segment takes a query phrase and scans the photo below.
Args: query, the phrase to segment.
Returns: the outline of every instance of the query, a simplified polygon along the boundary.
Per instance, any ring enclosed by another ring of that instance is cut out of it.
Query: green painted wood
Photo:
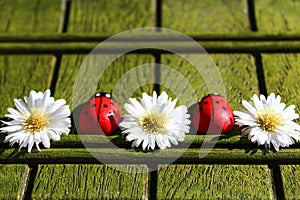
[[[236,0],[232,1],[228,0],[224,1],[211,1],[207,0],[203,1],[191,0],[186,1],[186,0],[175,1],[169,0],[164,0],[162,7],[162,26],[168,28],[176,30],[184,33],[195,34],[206,32],[216,33],[217,32],[231,32],[246,32],[248,28],[247,13],[245,12],[246,8],[246,1],[242,1]]]
[[[72,101],[73,105],[79,105],[85,102],[96,92],[105,92],[113,94],[122,110],[123,112],[124,110],[123,104],[128,102],[129,95],[136,96],[140,96],[143,91],[148,93],[153,91],[154,71],[153,64],[143,70],[139,70],[138,66],[153,62],[153,58],[148,55],[128,55],[122,56],[109,65],[101,76],[95,75],[93,71],[90,71],[82,77],[77,74],[79,68],[84,66],[80,66],[86,57],[86,55],[78,56],[69,55],[71,56],[64,56],[61,65],[58,80],[56,87],[56,92],[55,97],[64,98],[69,102],[72,100],[73,90],[82,91],[83,98],[80,97],[80,102]],[[86,94],[87,90],[84,89],[90,84],[97,89],[89,94]],[[101,57],[96,56],[93,62],[94,67],[101,64]],[[78,84],[79,88],[74,89],[74,82],[77,77],[84,85]],[[89,82],[91,78],[99,82],[95,85]],[[138,85],[142,87],[133,88],[132,85]],[[150,84],[144,85],[145,82]],[[128,96],[124,95],[129,92]],[[107,55],[109,59],[111,55]],[[126,74],[130,74],[127,77]]]
[[[26,185],[26,177],[23,176],[24,170],[26,171],[25,165],[0,165],[0,191],[1,189],[0,195],[0,199],[19,199],[21,198],[24,193]],[[22,193],[21,191],[23,191],[23,194]]]
[[[49,66],[51,58],[50,56],[25,56],[18,55],[14,56],[0,56],[0,92],[2,96],[1,104],[0,108],[1,118],[5,116],[2,116],[7,113],[7,107],[14,107],[13,100],[15,98],[23,98],[24,96],[28,96],[30,90],[40,90],[44,91],[48,87],[48,83],[47,83],[49,75]]]
[[[158,199],[180,199],[184,197],[186,199],[271,199],[272,195],[268,177],[267,174],[268,168],[264,165],[168,165],[170,166],[160,168],[158,176]]]
[[[300,148],[288,148],[275,152],[275,150],[266,150],[262,148],[249,148],[236,148],[230,149],[218,148],[208,149],[202,148],[200,153],[209,153],[204,157],[199,157],[200,149],[196,148],[183,149],[181,148],[174,148],[164,151],[157,151],[153,153],[143,151],[140,149],[105,148],[55,148],[45,149],[40,152],[33,150],[32,153],[28,153],[24,150],[19,151],[13,148],[5,149],[1,149],[2,153],[0,156],[0,164],[83,164],[99,164],[99,160],[97,160],[95,156],[104,160],[108,164],[156,164],[167,164],[171,163],[178,164],[255,164],[300,164]],[[252,173],[260,173],[253,169]]]
[[[142,199],[144,194],[143,187],[144,174],[139,172],[143,170],[143,166],[122,166],[124,171],[120,171],[113,166],[103,165],[73,165],[63,164],[61,165],[39,165],[36,180],[34,184],[32,199],[104,199]]]
[[[29,33],[31,34],[26,33],[21,35],[13,35],[6,33],[0,33],[0,41],[9,43],[16,42],[101,42],[109,38],[111,36],[108,34],[94,33],[67,33],[61,34],[55,33],[51,34],[45,33]],[[185,34],[197,41],[262,41],[296,41],[300,40],[299,34],[293,33],[280,33],[274,32],[270,33],[252,32],[247,32],[243,33],[209,33]],[[160,32],[146,32],[142,34],[135,34],[119,36],[117,42],[131,41],[133,42],[140,41],[186,41],[186,38],[173,36],[168,33]]]
[[[299,165],[281,165],[280,168],[282,176],[283,181],[284,191],[286,199],[298,199],[300,198],[300,194],[298,189],[300,186],[299,178],[300,176],[300,170]]]
[[[256,17],[257,24],[259,32],[269,33],[276,32],[286,33],[291,32],[300,32],[299,21],[300,14],[299,12],[300,6],[300,2],[291,0],[286,1],[276,0],[267,0],[265,1],[255,1]]]
[[[276,94],[281,95],[282,101],[288,105],[293,104],[298,105],[300,100],[298,87],[300,87],[299,79],[300,73],[299,63],[300,59],[300,54],[262,54],[262,61],[264,69],[265,77],[268,93],[274,92]],[[296,106],[296,112],[299,113],[299,106]]]
[[[242,42],[208,42],[200,42],[200,44],[207,52],[212,53],[283,53],[300,52],[300,41],[281,41],[259,42],[248,42],[250,43]],[[91,52],[99,43],[70,43],[30,43],[29,44],[23,43],[3,43],[0,47],[0,54],[73,54],[86,54]],[[156,49],[140,49],[129,52],[129,54],[170,54],[170,51],[174,51],[181,53],[199,53],[199,48],[195,48],[192,44],[188,44],[179,42],[156,42],[151,45],[155,45]],[[135,43],[130,42],[128,43],[112,43],[97,50],[97,53],[110,54],[123,53],[124,49],[141,47],[142,48],[149,46],[147,42]],[[164,50],[168,47],[169,51]]]
[[[144,175],[113,170],[104,165],[41,165],[39,169],[38,175],[36,179],[32,197],[38,199],[45,196],[51,198],[101,198],[115,198],[128,198],[139,199],[143,198],[145,189]],[[114,34],[129,29],[139,27],[149,26],[152,21],[152,13],[150,5],[151,1],[132,1],[128,2],[114,1],[83,1],[71,1],[70,18],[67,29],[69,34],[83,32],[103,34]],[[96,77],[99,83],[96,83],[97,91],[111,92],[115,89],[115,85],[124,74],[129,70],[139,65],[154,61],[150,55],[130,55],[121,57],[111,64],[101,77]],[[60,98],[65,98],[68,102],[72,102],[72,97],[74,83],[79,67],[87,55],[80,55],[63,55],[59,70],[55,93],[55,97]],[[151,92],[154,88],[150,85],[146,85],[131,92],[140,94],[143,91]],[[89,85],[89,79],[94,77],[94,73],[90,73],[81,84]],[[128,89],[130,79],[121,86],[121,90]],[[153,79],[153,70],[148,70],[144,72]],[[81,102],[74,102],[72,103],[77,105],[87,100],[88,97],[83,98]],[[123,97],[124,101],[118,98],[118,102],[122,108],[125,98]],[[134,171],[130,166],[122,166],[129,171]],[[92,64],[99,65],[96,58]],[[75,152],[77,149],[69,149],[68,152]],[[66,157],[60,161],[67,163]],[[130,78],[135,81],[135,76]],[[62,183],[61,188],[57,183]],[[122,24],[118,19],[122,19]],[[89,54],[89,51],[84,52]],[[140,73],[133,73],[136,75]],[[81,88],[76,89],[81,90]],[[79,149],[85,151],[87,150]]]
[[[174,83],[179,92],[178,92],[181,96],[177,98],[184,100],[189,99],[185,94],[186,84],[190,84],[193,89],[196,93],[197,99],[200,100],[205,95],[209,93],[209,88],[216,89],[220,89],[215,91],[210,91],[210,93],[220,93],[227,96],[227,98],[233,109],[236,110],[241,107],[240,100],[250,98],[253,94],[258,92],[258,85],[253,58],[249,55],[243,54],[227,54],[223,55],[219,54],[211,54],[209,58],[213,61],[202,61],[202,67],[207,70],[201,70],[198,72],[193,65],[179,56],[175,55],[162,55],[162,63],[170,67],[180,73],[186,78],[183,81],[179,80],[177,76],[172,77],[170,74],[175,74],[169,69],[162,68],[161,73],[162,79],[169,83]],[[211,63],[214,63],[217,70],[220,74],[220,81],[216,75],[210,73],[214,72],[210,68]],[[218,83],[219,87],[215,87],[216,83]],[[222,88],[226,89],[224,94]]]
[[[1,100],[0,113],[2,119],[6,111],[7,107],[14,107],[13,102],[13,98],[22,98],[28,95],[31,89],[43,91],[51,85],[48,78],[52,76],[50,63],[52,57],[49,55],[0,55],[0,88]],[[28,0],[15,0],[17,1],[2,0],[0,3],[1,12],[0,13],[0,32],[8,34],[15,34],[15,35],[46,32],[48,33],[57,31],[59,22],[61,1],[59,0],[52,1]],[[0,168],[1,189],[0,196],[1,199],[23,199],[26,192],[28,180],[29,180],[29,168],[24,165],[1,165]],[[4,138],[4,134],[3,133],[1,137],[2,142]]]
[[[56,32],[58,28],[61,4],[61,0],[48,1],[32,0],[17,0],[13,1],[7,0],[1,0],[0,5],[1,10],[0,15],[0,32],[5,32],[17,34],[20,34],[36,32]]]
[[[264,69],[266,84],[268,93],[274,92],[276,95],[280,95],[282,99],[282,102],[286,103],[287,105],[294,104],[296,105],[296,112],[299,113],[299,93],[298,89],[300,86],[299,79],[300,73],[299,62],[300,58],[299,54],[262,54],[262,61]],[[282,176],[284,191],[286,199],[299,199],[300,195],[296,188],[299,188],[299,184],[298,180],[299,174],[299,165],[280,166]],[[299,118],[297,121],[299,124]],[[293,162],[290,164],[294,164]]]
[[[101,0],[93,0],[88,3],[83,0],[71,1],[71,6],[70,19],[68,27],[68,32],[94,32],[114,34],[124,31],[129,30],[134,28],[147,27],[152,25],[153,17],[150,0],[136,0],[132,1],[128,0],[124,1],[113,0],[111,1]]]
[[[125,136],[114,135],[110,136],[98,135],[88,135],[90,134],[82,135],[72,134],[68,136],[63,136],[60,141],[52,141],[52,148],[84,148],[85,145],[91,148],[111,148],[111,142],[118,147],[126,148],[131,149],[131,143],[126,141]],[[195,135],[197,136],[191,135],[187,135],[184,141],[173,147],[176,148],[183,148],[190,145],[190,148],[201,148],[202,144],[203,144],[205,139],[208,139],[204,142],[206,142],[210,144],[215,143],[215,147],[220,148],[227,149],[240,148],[253,148],[257,147],[257,145],[244,138],[240,135],[234,135],[230,133],[231,136],[224,135],[220,136],[216,135]],[[0,143],[1,146],[6,147],[2,140]],[[292,147],[298,147],[300,146],[299,142]]]

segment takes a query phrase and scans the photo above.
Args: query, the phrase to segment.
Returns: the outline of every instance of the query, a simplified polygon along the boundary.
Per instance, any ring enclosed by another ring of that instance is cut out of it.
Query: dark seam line
[[[27,186],[25,195],[24,199],[27,200],[31,199],[31,196],[33,191],[35,179],[37,175],[38,167],[38,165],[29,165],[30,170],[29,175],[29,180]]]

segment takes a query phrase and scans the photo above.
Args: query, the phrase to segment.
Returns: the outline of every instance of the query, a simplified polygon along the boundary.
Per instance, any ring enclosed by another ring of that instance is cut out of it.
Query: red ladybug
[[[228,103],[223,96],[216,94],[210,94],[203,97],[196,107],[193,114],[193,118],[192,122],[195,129],[202,133],[215,134],[226,133],[232,129],[234,125],[234,118],[232,110]]]
[[[97,134],[101,133],[107,135],[111,134],[118,129],[118,125],[121,120],[121,113],[120,109],[118,105],[112,98],[110,94],[106,93],[96,93],[94,97],[93,97],[86,103],[82,107],[80,112],[78,121],[79,129],[81,133],[86,133]]]

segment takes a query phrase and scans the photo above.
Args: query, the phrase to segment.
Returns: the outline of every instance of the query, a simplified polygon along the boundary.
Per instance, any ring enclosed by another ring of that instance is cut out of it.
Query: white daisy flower
[[[264,145],[269,149],[271,143],[278,152],[279,147],[287,147],[293,144],[300,139],[300,126],[292,120],[299,118],[299,115],[295,113],[295,105],[291,105],[286,108],[286,104],[280,102],[282,98],[278,95],[276,98],[273,92],[266,100],[265,95],[260,95],[260,99],[256,94],[252,98],[252,102],[248,102],[243,99],[242,103],[246,110],[239,111],[235,111],[234,114],[236,117],[236,124],[242,126],[247,126],[242,129],[242,135],[248,135],[249,141],[250,139],[253,143],[257,142],[259,146],[260,145]]]
[[[70,115],[70,110],[65,100],[61,99],[55,101],[53,97],[50,97],[50,91],[48,88],[44,93],[31,90],[29,97],[24,97],[25,102],[20,99],[14,99],[14,105],[18,109],[8,108],[8,114],[4,115],[7,117],[12,118],[12,121],[1,121],[7,126],[0,128],[0,131],[8,134],[5,138],[4,142],[9,142],[11,146],[15,143],[19,143],[21,149],[22,148],[28,146],[28,152],[30,152],[34,144],[36,145],[38,150],[40,151],[39,144],[41,141],[45,148],[50,148],[50,138],[56,141],[60,140],[60,134],[69,134],[71,124]]]
[[[168,147],[171,147],[171,143],[177,145],[179,141],[184,141],[185,133],[189,133],[189,126],[190,122],[187,107],[183,105],[175,108],[176,103],[177,99],[174,100],[168,99],[166,92],[162,92],[160,96],[157,97],[155,90],[152,97],[147,95],[146,93],[143,93],[140,102],[133,98],[129,98],[129,104],[124,104],[125,108],[130,115],[125,115],[120,125],[123,134],[128,134],[125,139],[128,141],[133,141],[132,147],[138,147],[142,142],[142,147],[144,150],[148,148],[155,149],[155,142],[159,148],[164,150]]]

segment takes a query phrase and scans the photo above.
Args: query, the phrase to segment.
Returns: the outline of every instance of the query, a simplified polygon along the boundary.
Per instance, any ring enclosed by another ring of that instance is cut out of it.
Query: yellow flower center
[[[274,132],[278,127],[282,125],[284,120],[283,121],[282,114],[277,112],[273,109],[269,108],[266,108],[266,109],[259,112],[258,111],[257,118],[257,122],[263,130],[269,131],[270,132]]]
[[[140,124],[146,132],[151,133],[161,133],[165,130],[166,126],[167,125],[169,121],[165,115],[160,113],[153,113],[151,114],[147,114],[143,117],[140,120]]]
[[[47,114],[44,113],[44,111],[39,109],[40,110],[34,110],[24,123],[23,126],[24,124],[25,129],[33,133],[40,131],[49,125],[49,120]]]

